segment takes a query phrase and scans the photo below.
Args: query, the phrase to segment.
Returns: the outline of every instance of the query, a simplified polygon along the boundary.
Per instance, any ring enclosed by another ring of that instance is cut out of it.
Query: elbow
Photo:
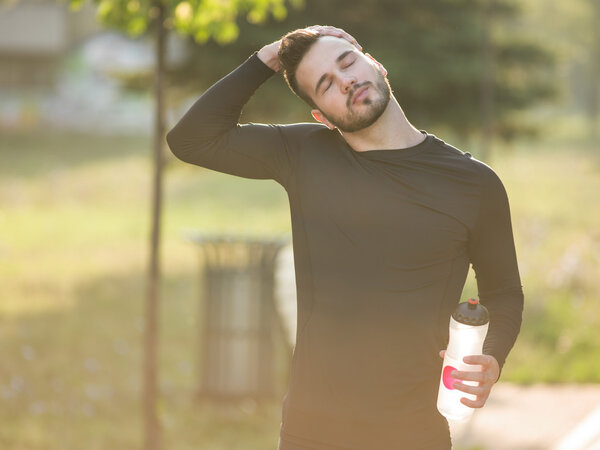
[[[171,129],[166,135],[166,141],[168,146],[171,151],[176,157],[180,158],[181,150],[181,146],[178,142],[178,140],[175,133],[174,134],[174,129]]]
[[[189,152],[188,145],[186,145],[186,141],[181,138],[176,132],[175,129],[171,129],[166,135],[166,140],[167,144],[173,155],[183,162],[188,162],[188,158]]]
[[[173,129],[166,134],[166,141],[169,148],[175,157],[184,162],[201,166],[204,166],[211,158],[210,153],[214,148],[214,144],[207,140],[200,139],[196,136],[183,136],[180,131]]]

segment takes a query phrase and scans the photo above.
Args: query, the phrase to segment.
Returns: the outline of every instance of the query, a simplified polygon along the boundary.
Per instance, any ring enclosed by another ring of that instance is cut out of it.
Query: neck
[[[411,147],[423,141],[423,134],[408,121],[403,111],[394,96],[392,95],[388,104],[382,115],[370,126],[356,132],[340,132],[346,141],[354,150],[359,152],[380,149],[399,149]]]

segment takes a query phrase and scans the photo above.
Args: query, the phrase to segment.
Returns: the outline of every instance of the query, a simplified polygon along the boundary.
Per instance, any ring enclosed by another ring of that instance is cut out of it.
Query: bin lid
[[[274,262],[279,251],[291,242],[289,234],[264,236],[217,233],[196,232],[187,234],[188,239],[199,246],[203,254],[205,263],[210,267],[227,267],[239,269],[245,269],[251,267],[270,267]]]

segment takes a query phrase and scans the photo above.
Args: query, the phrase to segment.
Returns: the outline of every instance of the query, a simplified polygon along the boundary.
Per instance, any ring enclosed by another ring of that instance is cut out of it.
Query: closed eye
[[[354,59],[353,61],[352,61],[348,64],[341,68],[345,69],[351,66],[355,61]],[[332,83],[330,82],[327,87],[323,90],[323,93],[327,91],[331,85]]]

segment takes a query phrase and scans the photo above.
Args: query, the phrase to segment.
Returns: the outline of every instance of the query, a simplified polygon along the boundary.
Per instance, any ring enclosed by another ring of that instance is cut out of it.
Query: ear
[[[318,109],[312,109],[311,113],[314,119],[321,123],[322,123],[327,126],[330,130],[332,130],[336,127],[328,121]]]
[[[377,66],[384,76],[388,75],[387,74],[387,71],[384,66],[372,57],[369,53],[365,53],[365,55],[373,61],[374,61]]]

